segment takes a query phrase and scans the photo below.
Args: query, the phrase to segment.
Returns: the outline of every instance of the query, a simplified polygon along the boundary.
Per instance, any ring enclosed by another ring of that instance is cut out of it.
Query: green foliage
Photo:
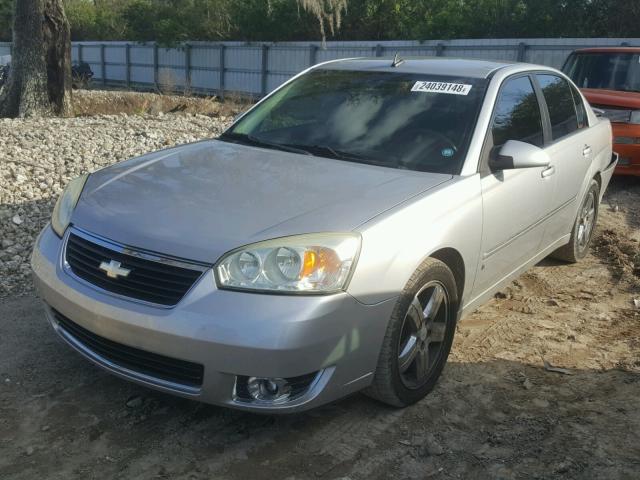
[[[0,41],[11,41],[12,18],[13,6],[14,0],[0,0]]]
[[[121,22],[125,27],[125,37],[132,40],[146,41],[155,40],[161,43],[170,44],[187,40],[197,40],[201,39],[216,40],[227,38],[231,28],[229,12],[231,2],[226,0],[131,0],[123,9],[121,15]]]
[[[244,0],[231,2],[233,6],[232,30],[230,39],[251,41],[266,40],[289,41],[302,40],[318,40],[320,36],[320,31],[317,20],[310,14],[298,8],[294,0]]]
[[[348,40],[437,39],[462,38],[591,37],[640,37],[640,1],[634,0],[348,0],[346,12],[342,15],[340,28],[333,34],[326,28],[328,39]],[[300,7],[314,2],[297,0],[63,0],[75,40],[156,40],[167,45],[186,40],[262,40],[269,41],[320,40],[322,31],[317,14]],[[0,41],[11,40],[11,17],[13,0],[0,0]],[[323,4],[331,4],[324,0],[318,0]]]
[[[93,34],[96,30],[96,10],[92,1],[84,0],[65,0],[64,4],[65,12],[66,14],[72,29],[72,34],[75,39],[82,40],[90,39]]]

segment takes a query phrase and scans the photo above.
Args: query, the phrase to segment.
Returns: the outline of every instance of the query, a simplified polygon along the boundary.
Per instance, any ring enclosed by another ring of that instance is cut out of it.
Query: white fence
[[[73,42],[73,59],[89,63],[95,75],[94,79],[99,84],[144,89],[171,88],[209,94],[213,93],[224,96],[224,92],[234,92],[256,96],[261,96],[271,91],[296,73],[316,63],[337,58],[391,56],[397,53],[403,56],[442,56],[530,62],[560,68],[569,53],[576,48],[600,46],[640,46],[640,39],[619,38],[497,39],[430,41],[401,41],[373,42],[369,41],[329,42],[324,47],[318,42],[255,43],[235,42],[189,42],[174,48],[165,48],[154,43],[112,42]],[[10,53],[10,43],[0,43],[0,56]]]

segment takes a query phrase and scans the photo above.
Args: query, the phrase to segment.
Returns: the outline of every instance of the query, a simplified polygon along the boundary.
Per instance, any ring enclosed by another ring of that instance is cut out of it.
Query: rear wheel
[[[364,393],[387,404],[400,407],[409,405],[423,398],[433,389],[445,365],[453,340],[458,307],[458,300],[455,279],[451,271],[443,262],[430,258],[414,273],[397,302],[386,332],[373,383]]]
[[[551,256],[557,259],[573,263],[577,262],[587,255],[593,236],[598,217],[599,197],[599,185],[596,180],[592,180],[580,207],[571,233],[571,237],[569,243],[554,252]]]

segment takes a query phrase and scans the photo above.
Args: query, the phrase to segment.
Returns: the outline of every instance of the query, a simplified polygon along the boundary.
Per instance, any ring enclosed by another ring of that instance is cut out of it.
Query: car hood
[[[184,258],[212,263],[229,250],[257,241],[302,233],[351,231],[368,220],[410,198],[451,179],[451,175],[416,172],[374,166],[247,146],[212,140],[156,152],[103,169],[90,176],[72,217],[75,226],[126,245]]]
[[[589,102],[590,104],[595,105],[622,107],[632,109],[640,109],[640,93],[600,89],[581,89],[582,92]]]

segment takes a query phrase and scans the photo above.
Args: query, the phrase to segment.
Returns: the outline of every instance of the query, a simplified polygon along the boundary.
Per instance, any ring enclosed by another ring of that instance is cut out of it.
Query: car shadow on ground
[[[540,366],[502,360],[475,363],[449,362],[440,383],[428,398],[404,410],[390,408],[359,394],[311,412],[285,416],[256,415],[203,404],[159,393],[114,377],[92,365],[62,343],[46,323],[38,299],[30,296],[0,302],[0,479],[63,478],[215,478],[219,479],[326,478],[424,478],[440,475],[444,478],[632,478],[638,472],[640,455],[640,414],[635,404],[640,395],[640,374],[622,370],[572,371],[570,376],[546,371]]]

